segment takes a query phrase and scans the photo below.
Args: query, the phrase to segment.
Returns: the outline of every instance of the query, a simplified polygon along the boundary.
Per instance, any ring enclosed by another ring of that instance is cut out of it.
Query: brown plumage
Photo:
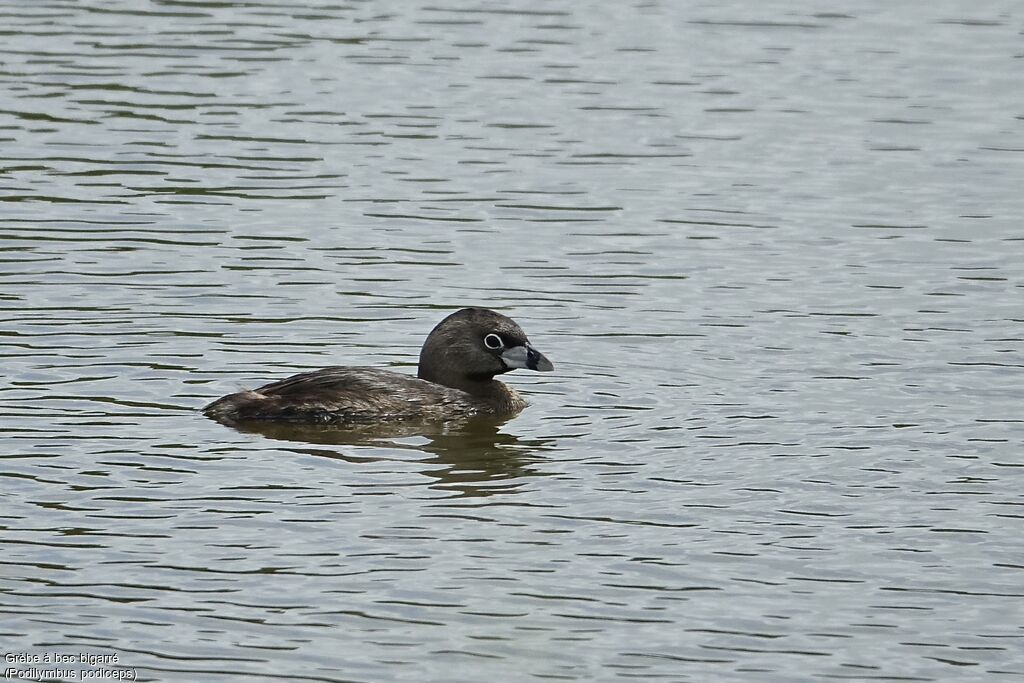
[[[466,308],[449,315],[432,330],[421,350],[417,377],[379,369],[360,367],[330,367],[297,375],[251,390],[234,393],[216,400],[203,408],[205,415],[222,422],[271,421],[301,423],[351,423],[356,424],[408,420],[447,420],[479,415],[511,416],[519,412],[528,404],[521,396],[493,377],[517,368],[550,371],[553,367],[549,360],[530,345],[524,332],[514,321],[489,309]]]

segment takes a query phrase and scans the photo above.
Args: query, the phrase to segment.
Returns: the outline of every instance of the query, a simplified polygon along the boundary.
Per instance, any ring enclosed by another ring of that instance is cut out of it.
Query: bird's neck
[[[420,372],[418,375],[421,379],[462,391],[487,404],[495,414],[514,413],[523,409],[526,405],[526,401],[515,391],[491,376],[476,378],[471,377],[447,378],[442,383],[431,377],[429,372]]]

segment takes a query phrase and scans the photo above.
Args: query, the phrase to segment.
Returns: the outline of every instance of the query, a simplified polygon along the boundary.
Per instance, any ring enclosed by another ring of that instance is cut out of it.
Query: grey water
[[[636,1],[391,3],[367,1],[9,0],[0,4],[0,640],[5,677],[73,681],[87,674],[147,681],[1018,681],[1024,679],[1024,410],[1024,8],[1017,2]],[[440,318],[463,305],[486,305],[516,318],[556,371],[506,376],[533,404],[514,420],[390,435],[295,429],[234,430],[203,418],[196,409],[223,394],[324,365],[369,365],[413,373],[421,340]],[[43,673],[63,656],[65,673]]]

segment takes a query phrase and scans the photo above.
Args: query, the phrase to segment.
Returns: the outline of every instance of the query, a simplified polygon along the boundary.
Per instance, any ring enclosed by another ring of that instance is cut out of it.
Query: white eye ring
[[[495,350],[502,348],[504,346],[504,342],[499,335],[492,333],[488,333],[483,340],[484,344],[488,349]]]

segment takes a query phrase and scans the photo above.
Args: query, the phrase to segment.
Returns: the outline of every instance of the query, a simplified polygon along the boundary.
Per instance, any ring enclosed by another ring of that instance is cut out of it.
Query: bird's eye
[[[499,335],[492,333],[488,333],[483,340],[484,344],[488,349],[495,350],[502,348],[504,346],[504,342]]]

